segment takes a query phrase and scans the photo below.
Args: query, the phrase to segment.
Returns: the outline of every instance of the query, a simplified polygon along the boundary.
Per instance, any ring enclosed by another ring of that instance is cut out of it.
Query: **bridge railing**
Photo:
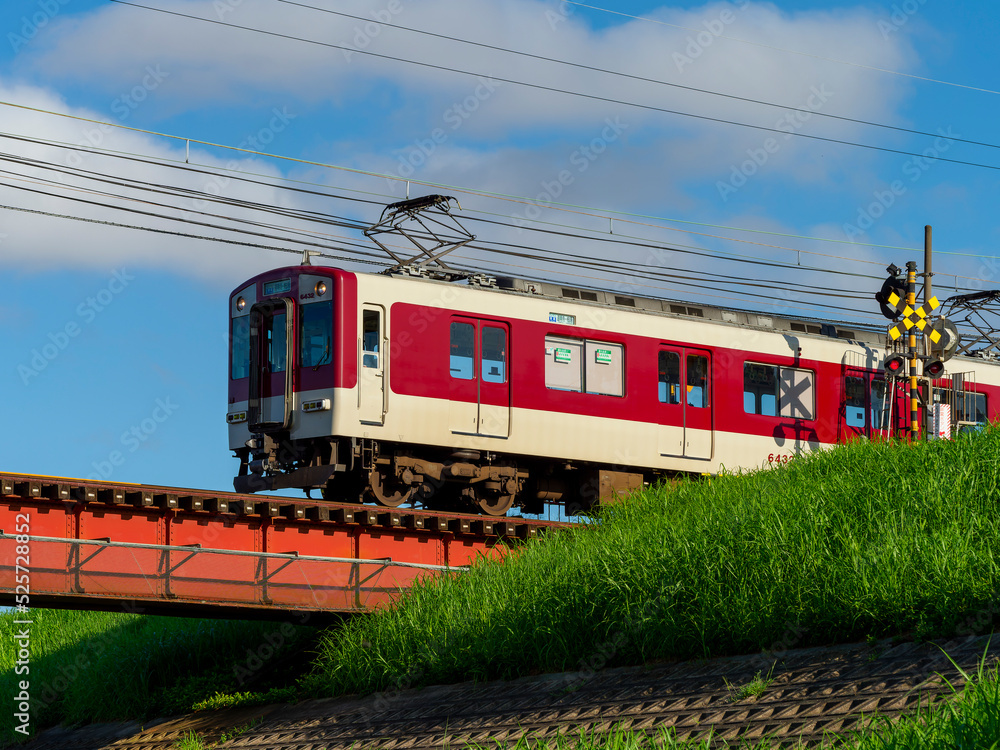
[[[467,566],[448,566],[396,561],[389,558],[365,559],[303,555],[296,552],[270,552],[207,548],[199,544],[181,546],[112,541],[108,539],[71,539],[43,536],[19,536],[0,531],[0,590],[16,591],[23,584],[32,597],[37,595],[180,602],[336,611],[369,610],[385,605],[422,575],[467,571]],[[17,546],[28,548],[27,565],[17,565]]]

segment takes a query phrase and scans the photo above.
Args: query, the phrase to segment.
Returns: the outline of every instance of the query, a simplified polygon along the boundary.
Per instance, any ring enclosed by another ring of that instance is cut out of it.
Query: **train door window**
[[[845,422],[847,426],[863,430],[866,426],[866,378],[849,376],[845,380],[846,411]]]
[[[677,352],[669,351],[660,351],[658,359],[658,398],[661,403],[672,404],[681,404],[680,367],[680,357]]]
[[[708,379],[708,357],[697,355],[688,355],[686,364],[687,372],[687,402],[688,406],[699,408],[707,408],[709,404]]]
[[[975,423],[976,426],[985,424],[987,421],[987,399],[986,394],[970,391],[966,391],[959,394],[957,401],[957,418],[959,422],[971,423]],[[966,423],[965,428],[975,428],[971,425]]]
[[[548,336],[545,339],[545,383],[547,388],[580,392],[583,390],[583,357],[584,341]]]
[[[452,322],[450,330],[450,373],[453,378],[465,380],[472,380],[474,376],[475,329],[473,324],[461,322]]]
[[[767,416],[778,416],[778,366],[746,362],[744,366],[744,409],[746,413]]]
[[[327,301],[303,305],[301,309],[300,320],[300,367],[317,367],[330,363],[332,355],[332,302]]]
[[[269,367],[272,374],[286,371],[287,347],[286,313],[276,313],[270,317],[266,335]]]
[[[506,383],[506,331],[499,327],[484,325],[482,329],[482,348],[481,371],[483,381],[493,383]]]
[[[250,319],[248,314],[232,319],[231,346],[231,379],[236,380],[248,377],[250,369],[249,357],[250,353]]]
[[[814,374],[810,371],[791,368],[781,368],[781,375],[779,393],[779,399],[781,416],[795,419],[814,420]]]
[[[886,410],[887,394],[887,390],[886,381],[877,379],[872,381],[871,386],[871,425],[873,430],[880,431],[887,431],[889,428],[889,416]]]
[[[380,310],[364,309],[362,313],[362,367],[377,369],[379,365],[379,347],[381,335],[381,315]]]
[[[592,394],[607,395],[620,397],[624,396],[624,347],[620,344],[593,341],[587,340],[585,344],[585,372],[584,379],[586,392]]]

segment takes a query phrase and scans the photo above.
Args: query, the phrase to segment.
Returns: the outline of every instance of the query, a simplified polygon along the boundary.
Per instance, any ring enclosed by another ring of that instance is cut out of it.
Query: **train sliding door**
[[[385,313],[381,306],[366,304],[362,306],[361,336],[359,342],[360,372],[359,416],[362,423],[376,425],[383,425],[386,411],[385,366],[386,339],[384,329]]]
[[[290,299],[276,298],[254,304],[249,312],[249,373],[248,426],[252,433],[274,431],[288,429],[291,423],[294,344],[294,305]]]
[[[460,316],[452,318],[449,331],[450,361],[449,391],[450,395],[450,426],[452,432],[506,438],[510,428],[510,389],[508,367],[509,355],[509,327],[506,323]]]
[[[662,455],[708,460],[712,458],[713,452],[711,373],[711,353],[705,350],[686,347],[662,346],[658,353],[659,449]]]

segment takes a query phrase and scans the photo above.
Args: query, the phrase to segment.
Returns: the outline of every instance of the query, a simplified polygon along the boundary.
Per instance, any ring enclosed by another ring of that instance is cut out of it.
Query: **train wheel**
[[[477,494],[474,498],[475,505],[482,513],[493,516],[504,516],[511,508],[514,502],[515,496],[511,494],[507,495],[491,493]]]
[[[369,490],[372,497],[379,504],[388,507],[398,507],[412,498],[415,492],[415,487],[401,483],[393,477],[387,477],[377,468],[373,468],[369,476]]]

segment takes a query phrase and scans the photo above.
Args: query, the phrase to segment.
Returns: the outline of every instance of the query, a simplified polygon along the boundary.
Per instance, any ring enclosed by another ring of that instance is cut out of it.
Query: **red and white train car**
[[[571,512],[663,476],[765,466],[788,461],[799,453],[859,437],[885,435],[908,425],[909,411],[901,389],[881,371],[886,333],[769,314],[758,314],[516,280],[459,284],[410,276],[360,274],[304,264],[270,271],[243,283],[230,297],[231,345],[228,418],[230,447],[241,460],[236,490],[321,489],[326,497],[394,506],[409,501],[502,514],[515,505],[536,513],[545,501],[563,501]],[[979,358],[956,358],[947,368],[962,377],[938,380],[935,400],[950,400],[957,427],[993,420],[1000,402],[1000,367]]]

